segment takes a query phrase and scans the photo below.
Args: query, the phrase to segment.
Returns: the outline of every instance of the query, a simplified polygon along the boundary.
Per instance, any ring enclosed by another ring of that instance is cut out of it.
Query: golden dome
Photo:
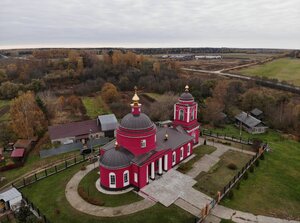
[[[185,91],[188,92],[189,90],[189,86],[187,84],[185,87]]]
[[[134,103],[138,103],[139,102],[139,98],[137,94],[137,88],[135,85],[135,89],[134,87],[135,91],[135,93],[132,99]]]

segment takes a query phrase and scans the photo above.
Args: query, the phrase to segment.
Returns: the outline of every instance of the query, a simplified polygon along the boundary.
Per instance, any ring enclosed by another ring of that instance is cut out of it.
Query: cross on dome
[[[139,98],[137,94],[137,87],[136,86],[134,87],[135,93],[132,99],[134,103],[138,103],[139,102]]]
[[[189,86],[187,84],[185,87],[185,91],[188,92],[189,92]]]

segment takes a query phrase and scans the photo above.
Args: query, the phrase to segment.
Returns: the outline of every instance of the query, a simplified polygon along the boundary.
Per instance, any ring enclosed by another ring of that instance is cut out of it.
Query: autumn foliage
[[[12,128],[19,138],[30,138],[36,135],[40,135],[45,129],[47,125],[47,122],[43,113],[37,104],[35,99],[35,95],[31,92],[27,92],[12,101],[10,110],[10,114],[12,122]]]

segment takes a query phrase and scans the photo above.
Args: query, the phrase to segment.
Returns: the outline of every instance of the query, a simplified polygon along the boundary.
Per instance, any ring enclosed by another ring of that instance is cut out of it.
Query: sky
[[[0,0],[0,49],[11,48],[46,47],[229,47],[252,48],[275,48],[300,49],[300,0]]]

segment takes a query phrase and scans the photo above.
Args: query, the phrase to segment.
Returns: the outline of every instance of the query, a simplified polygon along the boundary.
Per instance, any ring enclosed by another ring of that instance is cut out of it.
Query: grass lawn
[[[105,223],[127,223],[138,222],[149,223],[158,222],[171,223],[194,222],[194,217],[185,211],[174,205],[167,208],[159,204],[157,204],[152,207],[140,212],[133,214],[120,217],[110,218],[105,218],[95,217],[79,212],[71,207],[65,197],[65,189],[66,185],[72,176],[80,169],[80,165],[70,168],[60,173],[38,182],[23,189],[22,190],[25,196],[29,198],[41,211],[41,212],[47,216],[51,222],[60,223],[80,223],[85,222],[94,223],[98,222]]]
[[[275,78],[281,81],[285,80],[289,83],[299,86],[300,86],[300,59],[285,58],[281,58],[270,62],[265,64],[254,66],[239,70],[238,72],[244,75],[255,76],[273,78]]]
[[[256,214],[274,216],[282,218],[291,218],[300,220],[300,143],[293,140],[285,139],[281,134],[269,129],[268,133],[253,136],[268,142],[273,151],[266,153],[264,161],[260,161],[259,167],[254,169],[254,174],[250,173],[248,181],[242,181],[239,190],[234,190],[234,200],[224,200],[222,204],[231,208]],[[232,134],[238,136],[239,134],[239,129],[227,125],[225,129],[215,129],[220,132],[228,130]],[[248,136],[246,135],[252,136],[250,134],[243,132],[243,135]]]
[[[100,96],[96,97],[83,97],[81,98],[84,105],[86,109],[87,113],[87,115],[91,118],[95,118],[99,115],[105,114],[109,112],[109,109],[108,109]]]
[[[222,190],[223,188],[251,158],[253,156],[243,153],[230,150],[222,154],[220,161],[216,165],[212,167],[210,171],[206,173],[202,172],[195,178],[197,182],[194,187],[198,190],[210,196],[216,196],[218,191]],[[230,164],[235,164],[237,168],[234,171],[226,166]]]
[[[10,102],[12,101],[8,100],[0,100],[0,109],[5,106],[10,105]]]
[[[66,153],[42,159],[38,155],[31,152],[27,158],[27,159],[24,166],[19,168],[14,169],[2,172],[0,175],[6,178],[4,181],[0,182],[0,188],[9,182],[14,180],[23,175],[40,167],[56,161],[59,160],[64,160],[65,158],[69,158],[79,154],[81,152],[77,151],[73,151],[73,152]]]
[[[156,101],[163,95],[156,93],[144,93],[142,94],[146,95]]]
[[[196,156],[187,162],[185,163],[180,164],[180,166],[176,169],[179,171],[183,173],[187,173],[188,171],[192,169],[194,163],[204,156],[206,154],[210,154],[216,150],[216,148],[212,146],[206,145],[201,145],[195,148],[194,148],[193,152]]]
[[[105,203],[103,206],[112,207],[128,204],[142,200],[143,198],[141,197],[137,194],[131,191],[127,193],[123,194],[115,195],[110,195],[104,194],[98,191],[95,185],[95,183],[99,177],[99,173],[98,175],[99,170],[100,169],[96,168],[83,178],[79,185],[79,187],[83,187],[85,192],[91,197],[101,201]]]

